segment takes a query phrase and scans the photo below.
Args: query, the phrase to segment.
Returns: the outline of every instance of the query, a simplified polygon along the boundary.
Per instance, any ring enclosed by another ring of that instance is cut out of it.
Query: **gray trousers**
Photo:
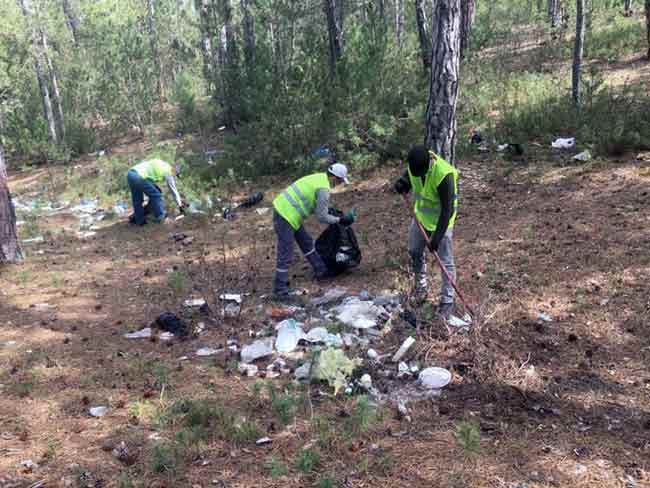
[[[427,283],[426,264],[424,254],[426,250],[426,242],[422,234],[416,221],[414,219],[409,227],[408,242],[408,251],[412,261],[412,269],[414,273],[416,282],[416,287],[420,289],[427,289]],[[441,241],[437,252],[447,271],[454,281],[456,280],[456,271],[453,254],[453,246],[452,239],[454,230],[449,228]],[[441,304],[453,303],[455,294],[452,284],[441,270],[442,285],[440,299]]]
[[[273,219],[273,223],[277,238],[277,254],[276,269],[274,283],[274,293],[279,294],[285,294],[288,292],[289,280],[289,270],[294,258],[294,241],[297,243],[301,251],[312,267],[317,278],[326,275],[327,269],[322,259],[315,249],[314,242],[312,238],[303,226],[296,230],[276,211],[274,211]]]

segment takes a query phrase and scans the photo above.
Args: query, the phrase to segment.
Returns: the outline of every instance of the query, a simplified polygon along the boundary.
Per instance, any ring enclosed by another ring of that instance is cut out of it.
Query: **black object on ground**
[[[157,328],[164,331],[172,333],[181,338],[186,338],[189,334],[189,329],[186,323],[173,313],[165,312],[158,317],[151,325],[152,328]]]
[[[415,328],[417,327],[417,319],[415,313],[411,310],[406,310],[400,313],[400,318],[406,322],[410,325]]]
[[[317,239],[315,243],[316,250],[323,260],[328,270],[328,276],[336,276],[347,270],[359,266],[361,259],[361,253],[355,233],[351,226],[345,226],[338,224],[330,224]],[[340,217],[344,214],[343,213],[330,207],[329,214]]]
[[[250,208],[256,205],[261,202],[264,198],[264,192],[256,192],[247,198],[242,202],[238,205],[234,207],[227,207],[223,212],[223,218],[227,220],[231,220],[236,217],[235,212],[236,210],[244,208]]]

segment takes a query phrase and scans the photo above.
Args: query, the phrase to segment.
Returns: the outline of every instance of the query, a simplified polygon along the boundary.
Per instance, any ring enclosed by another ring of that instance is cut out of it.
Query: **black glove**
[[[435,235],[431,235],[430,238],[428,246],[429,251],[433,253],[438,251],[438,248],[440,244],[440,240],[435,237]]]
[[[340,216],[339,223],[340,224],[347,227],[353,224],[354,220],[354,218],[348,215],[345,215],[341,217]]]
[[[394,185],[394,189],[396,193],[401,194],[406,194],[410,190],[410,186],[403,178],[399,178]]]

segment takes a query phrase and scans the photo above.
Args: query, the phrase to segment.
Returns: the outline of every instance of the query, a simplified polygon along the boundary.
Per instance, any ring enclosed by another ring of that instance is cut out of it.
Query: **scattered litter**
[[[361,329],[368,329],[377,326],[379,318],[388,316],[384,308],[373,304],[373,302],[360,300],[356,297],[347,298],[340,306],[333,308],[337,315],[339,321],[354,328]]]
[[[538,316],[538,319],[544,322],[553,322],[553,318],[549,315],[545,313],[541,312]]]
[[[497,152],[503,152],[508,148],[509,144],[507,143],[505,144],[501,144],[497,145]]]
[[[379,356],[377,352],[373,349],[368,349],[367,354],[368,358],[372,360],[376,360],[378,357]]]
[[[404,362],[400,362],[398,365],[398,370],[397,377],[400,378],[411,374],[409,366]]]
[[[227,301],[233,301],[237,303],[237,304],[241,304],[242,302],[242,295],[240,294],[231,294],[225,293],[227,294],[222,294],[218,297],[222,300]]]
[[[311,362],[307,362],[295,369],[294,373],[294,377],[298,380],[307,379],[309,376],[311,369],[312,364]]]
[[[241,361],[244,363],[249,363],[255,360],[272,354],[274,350],[274,339],[270,336],[269,338],[261,339],[243,347],[241,351]]]
[[[314,376],[318,379],[327,381],[330,386],[333,387],[336,394],[347,385],[347,378],[352,374],[354,370],[362,361],[349,359],[341,349],[330,348],[321,352],[318,358],[316,366],[314,370]]]
[[[317,298],[311,299],[311,304],[315,306],[321,306],[335,301],[343,297],[347,294],[347,288],[337,287],[328,290],[323,296]]]
[[[552,148],[561,149],[567,149],[571,148],[575,146],[575,138],[571,137],[573,138],[558,138],[550,144]]]
[[[272,443],[272,439],[268,437],[265,437],[261,438],[256,441],[256,445],[260,446]]]
[[[294,306],[290,306],[286,307],[271,307],[266,310],[266,315],[272,318],[278,320],[282,320],[293,316],[302,308]]]
[[[477,148],[480,153],[485,153],[489,152],[489,145],[488,145],[484,143],[480,145]]]
[[[87,231],[85,232],[79,232],[76,234],[78,239],[86,239],[94,236],[98,233],[94,231]]]
[[[374,304],[378,306],[395,306],[399,304],[399,294],[395,292],[388,290],[383,290],[374,300]]]
[[[447,320],[447,324],[452,327],[469,329],[472,323],[471,318],[467,313],[462,319],[452,314]]]
[[[333,334],[329,332],[326,328],[322,327],[317,327],[310,330],[303,338],[307,341],[313,343],[323,343],[328,346],[343,347],[343,339],[340,334]]]
[[[184,301],[184,306],[187,307],[200,307],[206,304],[206,300],[200,298],[198,299],[188,299]]]
[[[37,237],[25,239],[24,238],[21,242],[25,244],[30,243],[39,243],[44,242],[44,237],[42,236],[37,236]]]
[[[268,213],[270,209],[269,207],[263,207],[256,209],[256,213],[259,215],[264,215]]]
[[[239,372],[244,375],[248,377],[254,377],[258,374],[258,370],[259,371],[257,366],[252,364],[240,363],[238,367]]]
[[[415,342],[415,340],[413,337],[409,337],[404,340],[401,346],[398,350],[394,355],[392,359],[393,362],[399,362],[404,356]]]
[[[577,463],[575,466],[574,473],[575,476],[581,476],[587,473],[588,472],[588,468],[585,465]]]
[[[277,325],[278,334],[275,342],[275,346],[278,352],[283,353],[292,352],[297,346],[299,341],[304,337],[304,333],[299,323],[292,319],[288,319]]]
[[[101,417],[105,415],[108,411],[108,407],[104,406],[100,406],[96,407],[93,407],[89,409],[89,414],[94,417]]]
[[[119,217],[124,217],[127,213],[129,208],[127,204],[123,202],[118,202],[113,208],[113,212]]]
[[[343,333],[342,336],[343,341],[344,345],[350,347],[356,344],[357,343],[366,343],[368,339],[363,339],[356,335],[351,333]]]
[[[234,318],[239,316],[241,311],[241,307],[238,303],[232,302],[227,304],[224,308],[222,313],[224,317],[230,318]]]
[[[574,156],[572,159],[584,162],[588,161],[592,159],[592,156],[589,150],[586,150]]]
[[[124,337],[128,339],[134,339],[147,338],[151,337],[152,333],[152,329],[150,327],[146,327],[146,328],[139,330],[140,331],[124,334]]]
[[[168,341],[173,339],[175,337],[173,333],[169,332],[164,332],[159,335],[159,339],[164,341]]]
[[[35,469],[36,469],[40,466],[32,460],[30,459],[26,459],[28,460],[24,460],[20,463],[26,471],[30,472]]]
[[[319,159],[322,158],[329,158],[331,153],[329,148],[325,145],[324,145],[317,148],[311,153],[312,157]]]
[[[410,325],[415,328],[417,327],[417,318],[415,314],[412,310],[405,310],[399,314],[400,318],[406,322]]]
[[[361,377],[359,382],[362,387],[367,390],[370,390],[372,386],[372,379],[370,375],[366,373]]]
[[[152,328],[156,328],[173,334],[182,338],[188,337],[190,331],[186,323],[173,313],[166,312],[157,317],[156,320],[151,325]]]
[[[418,379],[421,386],[428,389],[438,389],[442,388],[450,383],[452,377],[450,372],[444,368],[434,367],[424,369],[420,373]]]
[[[224,350],[222,349],[216,349],[208,347],[205,347],[198,349],[195,354],[198,356],[203,357],[210,356],[218,354]]]
[[[418,365],[416,364],[412,364],[409,369],[410,369],[410,372],[414,374],[418,372],[420,369]]]
[[[473,144],[480,144],[483,142],[483,138],[480,132],[478,131],[473,131],[470,138],[470,142]]]

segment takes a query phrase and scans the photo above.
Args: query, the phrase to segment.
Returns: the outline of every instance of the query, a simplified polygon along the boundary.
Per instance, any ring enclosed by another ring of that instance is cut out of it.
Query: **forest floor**
[[[26,486],[41,480],[44,486],[214,486],[227,487],[278,486],[503,487],[650,487],[650,349],[648,281],[650,270],[650,155],[630,154],[617,160],[594,160],[577,166],[571,162],[572,153],[536,148],[529,163],[503,160],[497,153],[459,161],[462,178],[461,209],[454,236],[460,287],[482,313],[473,333],[446,336],[441,325],[417,311],[427,326],[417,331],[401,320],[372,346],[391,355],[409,334],[417,338],[411,357],[423,366],[448,367],[454,378],[438,398],[411,402],[406,418],[388,403],[376,415],[354,396],[334,395],[325,383],[291,389],[292,373],[268,380],[270,388],[237,373],[237,354],[196,357],[199,347],[223,347],[230,338],[247,345],[251,335],[277,322],[267,315],[274,263],[274,235],[270,217],[249,209],[231,222],[219,217],[187,218],[172,224],[134,228],[118,217],[101,221],[96,234],[82,240],[75,234],[76,219],[57,215],[38,221],[45,241],[25,244],[26,263],[2,270],[0,348],[0,479],[22,479]],[[313,283],[302,260],[295,264],[293,282],[315,298],[334,285],[377,294],[386,288],[403,292],[408,288],[406,238],[408,219],[402,201],[387,190],[403,168],[393,165],[371,173],[353,176],[354,184],[333,195],[338,208],[356,207],[360,217],[355,227],[364,255],[360,268],[325,286]],[[165,310],[180,313],[190,322],[206,321],[206,331],[188,340],[125,339],[122,334],[146,327]],[[214,290],[247,293],[239,318],[213,320],[187,312],[181,302],[190,297],[206,297],[214,309]],[[38,188],[40,175],[31,171],[11,174],[12,191],[22,200]],[[177,408],[178,400],[195,401],[216,401],[219,407],[194,424],[187,419],[189,407]],[[94,406],[109,406],[108,414],[96,419],[87,412]],[[128,454],[119,459],[112,450],[123,442]],[[210,429],[191,438],[185,426]],[[193,239],[177,242],[169,235],[183,232]],[[467,438],[473,430],[481,435],[478,447]],[[248,426],[228,435],[228,423]],[[256,438],[270,436],[273,443],[257,446]],[[266,207],[279,186],[267,190]],[[38,465],[30,469],[20,464],[28,459]],[[270,360],[258,361],[262,373]],[[363,348],[347,354],[364,356]],[[311,221],[313,236],[321,230]]]

